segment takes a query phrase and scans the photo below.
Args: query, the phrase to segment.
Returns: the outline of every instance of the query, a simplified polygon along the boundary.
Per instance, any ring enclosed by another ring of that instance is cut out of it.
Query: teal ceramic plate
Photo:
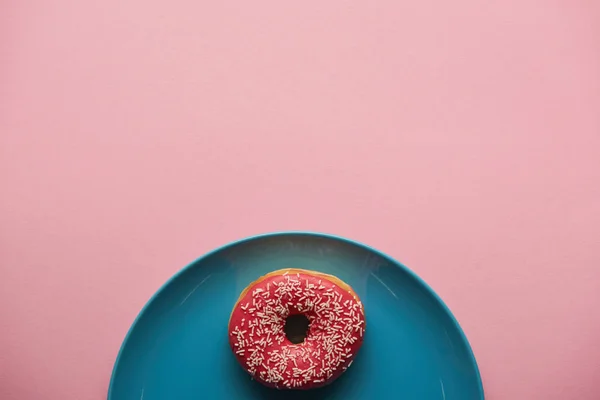
[[[310,233],[278,233],[249,238],[225,246],[197,260],[178,273],[155,294],[138,316],[124,341],[114,367],[108,395],[108,400],[293,399],[333,399],[484,400],[483,389],[476,362],[466,338],[450,311],[430,288],[407,268],[376,250],[355,242],[337,237]],[[304,392],[267,389],[250,379],[237,363],[228,346],[227,327],[230,313],[241,291],[250,283],[262,275],[281,268],[305,268],[335,275],[351,285],[364,303],[368,328],[363,346],[350,369],[332,384],[322,389]]]

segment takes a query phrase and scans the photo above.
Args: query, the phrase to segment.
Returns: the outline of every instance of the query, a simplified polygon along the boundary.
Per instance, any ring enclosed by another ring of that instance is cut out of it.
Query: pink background
[[[305,229],[338,234],[371,244],[407,264],[436,289],[462,323],[478,358],[488,399],[529,400],[600,399],[600,2],[593,0],[518,0],[493,2],[476,0],[296,1],[3,0],[0,6],[0,396],[4,400],[104,400],[114,359],[128,327],[144,303],[165,280],[191,260],[217,246],[245,236],[274,230]]]

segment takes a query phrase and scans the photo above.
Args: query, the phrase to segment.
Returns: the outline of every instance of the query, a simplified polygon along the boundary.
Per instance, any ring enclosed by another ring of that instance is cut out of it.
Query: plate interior
[[[438,297],[409,270],[375,250],[344,239],[316,234],[291,233],[261,236],[234,243],[197,260],[179,273],[157,292],[139,315],[123,344],[113,372],[108,400],[277,399],[358,399],[479,400],[484,398],[477,366],[467,341],[457,323]],[[322,389],[306,392],[267,390],[250,378],[237,363],[228,347],[227,326],[230,313],[240,292],[250,283],[262,275],[280,268],[305,268],[335,275],[351,285],[364,303],[367,320],[365,341],[351,368],[334,383]]]

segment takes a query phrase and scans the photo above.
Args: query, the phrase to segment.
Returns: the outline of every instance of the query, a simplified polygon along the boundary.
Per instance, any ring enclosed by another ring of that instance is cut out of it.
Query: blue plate
[[[108,400],[291,399],[322,399],[483,400],[484,396],[477,365],[467,340],[457,322],[439,297],[422,281],[404,266],[374,249],[349,240],[327,235],[310,233],[278,233],[249,238],[225,246],[197,260],[178,273],[157,292],[142,310],[125,338],[114,367],[108,394]],[[229,349],[227,332],[228,318],[240,292],[250,283],[262,275],[281,268],[305,268],[335,275],[351,285],[364,303],[368,327],[364,343],[351,368],[334,383],[322,389],[304,392],[267,389],[252,380],[240,367]]]

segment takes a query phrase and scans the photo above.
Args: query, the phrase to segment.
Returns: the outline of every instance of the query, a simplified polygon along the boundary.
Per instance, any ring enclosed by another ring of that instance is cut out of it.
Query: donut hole
[[[287,338],[290,342],[294,344],[298,344],[303,343],[307,336],[310,323],[309,319],[303,314],[295,314],[287,317],[285,322],[284,331]]]

